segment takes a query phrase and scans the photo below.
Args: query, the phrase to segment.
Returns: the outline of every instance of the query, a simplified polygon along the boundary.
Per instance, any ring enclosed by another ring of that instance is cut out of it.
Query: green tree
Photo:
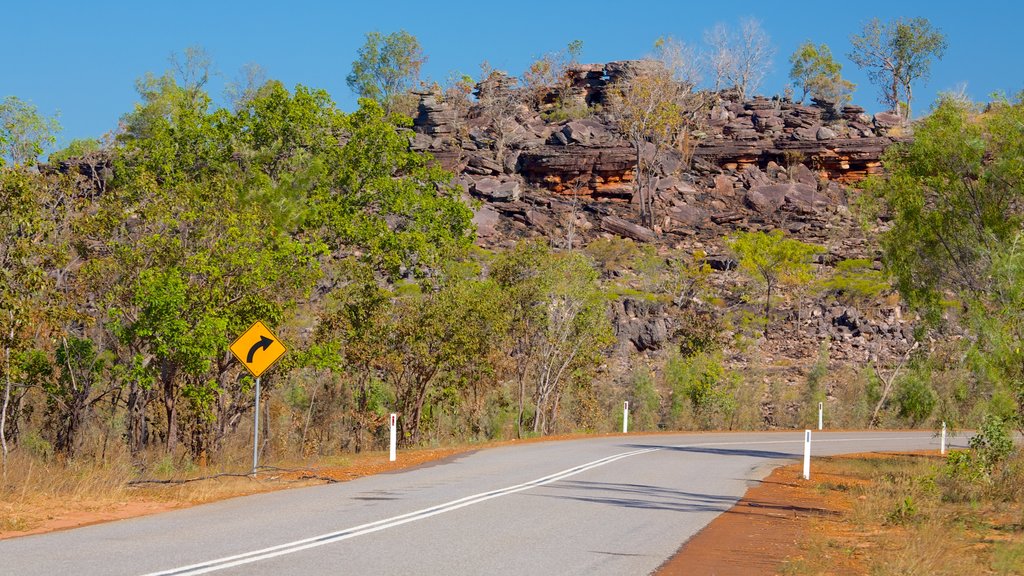
[[[510,323],[511,352],[518,389],[518,433],[522,436],[528,387],[532,383],[532,397],[534,409],[533,432],[551,433],[557,420],[559,402],[564,386],[573,376],[586,377],[599,364],[601,351],[614,340],[606,311],[606,305],[597,282],[598,274],[588,259],[578,252],[555,253],[545,244],[537,242],[522,242],[514,249],[502,255],[491,271],[492,276],[505,293],[507,310],[511,317]]]
[[[719,352],[700,352],[688,357],[672,356],[665,367],[665,378],[672,392],[671,412],[678,425],[683,410],[687,404],[701,429],[716,426],[715,417],[729,417],[735,409],[736,403],[732,390],[735,385],[735,376],[729,373],[724,366]]]
[[[0,168],[0,342],[3,395],[0,407],[0,442],[5,472],[8,449],[7,427],[9,418],[16,429],[19,414],[11,402],[14,386],[25,386],[18,378],[39,370],[25,370],[18,357],[30,353],[40,340],[47,341],[52,334],[53,324],[61,306],[55,295],[55,278],[50,273],[66,256],[56,236],[55,216],[52,212],[61,191],[48,177],[25,170],[16,164],[13,168]]]
[[[85,138],[83,139],[74,139],[64,148],[49,155],[47,162],[51,164],[55,164],[67,160],[80,157],[101,150],[103,146],[99,140],[92,138]]]
[[[422,276],[470,246],[473,236],[471,210],[459,199],[459,188],[452,183],[451,175],[424,156],[409,150],[409,134],[396,128],[376,102],[363,99],[358,111],[344,118],[341,127],[347,139],[339,149],[336,163],[328,174],[327,185],[313,189],[308,199],[312,207],[306,226],[317,233],[335,250],[360,253],[363,259],[391,277]]]
[[[825,251],[823,247],[786,238],[780,230],[774,230],[768,233],[762,232],[740,232],[727,239],[727,243],[739,260],[740,269],[765,287],[764,315],[770,324],[772,292],[782,285],[796,286],[807,284],[812,278],[814,256]],[[768,336],[768,324],[765,324],[764,335]]]
[[[35,105],[13,96],[7,96],[0,104],[0,169],[9,161],[15,166],[26,166],[35,162],[45,148],[54,144],[56,140],[56,133],[61,129],[55,118],[48,118],[41,115]]]
[[[376,31],[367,33],[365,43],[358,51],[358,57],[352,64],[352,70],[346,78],[347,85],[361,98],[368,98],[376,101],[390,111],[394,110],[395,99],[413,88],[419,80],[420,69],[426,60],[419,42],[416,37],[403,30],[384,35]]]
[[[855,85],[841,77],[842,65],[835,61],[828,46],[824,43],[816,45],[808,41],[799,46],[790,57],[791,69],[789,74],[794,83],[802,89],[801,102],[809,95],[815,98],[836,103],[838,108],[849,101]]]
[[[866,259],[846,259],[837,263],[833,272],[822,284],[825,289],[830,291],[841,301],[856,304],[872,300],[891,288],[882,270],[875,270],[873,261]]]
[[[1024,259],[1020,247],[1021,206],[1024,178],[1024,105],[1019,101],[997,100],[983,113],[960,99],[945,98],[916,128],[914,141],[886,152],[887,176],[868,180],[866,190],[892,217],[892,226],[882,237],[885,263],[903,297],[936,325],[951,320],[945,312],[957,308],[972,336],[969,358],[977,379],[988,386],[990,410],[998,416],[1016,419],[1017,427],[1024,427],[1024,355],[1020,343],[1024,335],[1024,282]],[[1003,403],[1013,407],[1007,410],[1000,407]]]
[[[914,82],[928,80],[933,59],[941,59],[947,46],[946,37],[925,18],[901,18],[885,22],[875,18],[865,23],[860,34],[852,35],[850,39],[853,49],[847,56],[859,67],[868,71],[869,78],[881,89],[881,102],[889,106],[905,118],[910,118]]]

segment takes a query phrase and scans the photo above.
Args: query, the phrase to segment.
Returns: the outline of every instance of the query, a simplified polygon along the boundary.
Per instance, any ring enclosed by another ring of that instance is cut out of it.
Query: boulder
[[[888,130],[903,123],[903,118],[899,115],[894,112],[879,112],[874,115],[873,121],[876,128],[884,130]]]
[[[793,184],[775,184],[773,185],[763,185],[752,187],[747,193],[744,199],[746,204],[751,208],[762,214],[771,214],[777,211],[785,202],[787,192]]]
[[[816,132],[816,139],[820,141],[823,140],[831,140],[836,138],[836,132],[829,128],[822,125]]]
[[[603,229],[617,235],[630,238],[642,242],[652,242],[656,241],[657,237],[653,230],[612,215],[609,215],[602,218],[601,223]]]
[[[753,209],[762,214],[772,214],[785,204],[789,204],[801,209],[812,210],[827,204],[827,198],[817,192],[816,186],[799,183],[791,183],[752,187],[745,196],[745,203]]]
[[[481,237],[490,237],[495,235],[497,230],[497,226],[500,220],[499,213],[485,204],[475,211],[472,221],[477,229],[477,235]]]
[[[521,191],[520,185],[517,181],[511,180],[503,182],[496,178],[484,178],[474,182],[470,188],[471,193],[492,202],[515,202],[520,199]]]

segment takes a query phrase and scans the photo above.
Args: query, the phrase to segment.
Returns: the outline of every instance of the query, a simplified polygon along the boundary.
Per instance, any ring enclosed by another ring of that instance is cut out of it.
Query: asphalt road
[[[764,477],[773,467],[802,458],[803,431],[775,433],[636,435],[518,445],[479,451],[440,464],[341,483],[244,497],[167,513],[43,535],[0,541],[0,574],[21,575],[204,574],[435,574],[439,575],[558,574],[615,575],[648,574],[670,557],[679,546],[741,497],[750,484]],[[814,433],[812,455],[938,448],[939,440],[927,432]],[[965,446],[965,438],[952,439],[952,447]]]

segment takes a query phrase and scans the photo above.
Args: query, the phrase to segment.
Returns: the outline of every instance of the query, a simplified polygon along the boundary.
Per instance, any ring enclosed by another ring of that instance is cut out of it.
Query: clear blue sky
[[[169,54],[199,44],[210,52],[221,75],[211,83],[211,93],[220,98],[224,82],[234,78],[243,64],[254,62],[289,86],[299,83],[328,90],[343,109],[352,110],[356,101],[344,81],[366,32],[406,30],[419,38],[428,59],[424,73],[442,82],[453,70],[476,75],[482,60],[517,75],[538,55],[562,49],[575,38],[584,41],[582,61],[599,62],[642,57],[658,36],[669,35],[700,45],[703,31],[720,22],[734,26],[742,16],[759,19],[777,50],[762,93],[781,93],[787,81],[789,55],[805,40],[827,43],[844,65],[844,75],[859,85],[853,102],[878,111],[877,90],[846,57],[850,38],[868,18],[926,17],[946,34],[950,46],[943,60],[934,65],[929,83],[915,87],[915,109],[925,111],[937,93],[966,84],[969,96],[982,101],[997,90],[1013,95],[1024,88],[1022,36],[1023,8],[1015,2],[886,2],[866,0],[839,2],[659,2],[635,0],[575,2],[552,0],[425,2],[400,1],[303,3],[299,2],[228,1],[120,2],[55,0],[47,3],[10,2],[0,10],[3,54],[0,58],[0,99],[12,94],[35,103],[44,114],[59,113],[63,128],[59,145],[80,137],[97,137],[116,127],[118,118],[135,104],[134,80],[148,71],[159,73],[167,69]]]

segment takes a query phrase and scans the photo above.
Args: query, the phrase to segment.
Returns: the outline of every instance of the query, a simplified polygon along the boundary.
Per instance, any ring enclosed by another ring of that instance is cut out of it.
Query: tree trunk
[[[2,446],[2,465],[3,477],[6,482],[7,475],[7,465],[8,449],[6,435],[6,418],[10,397],[10,390],[11,386],[10,377],[10,347],[5,345],[5,374],[4,389],[2,407],[0,407],[0,446]]]
[[[176,396],[174,386],[176,371],[174,366],[165,363],[161,371],[164,399],[164,407],[167,420],[167,433],[165,449],[167,453],[173,453],[177,446]]]

